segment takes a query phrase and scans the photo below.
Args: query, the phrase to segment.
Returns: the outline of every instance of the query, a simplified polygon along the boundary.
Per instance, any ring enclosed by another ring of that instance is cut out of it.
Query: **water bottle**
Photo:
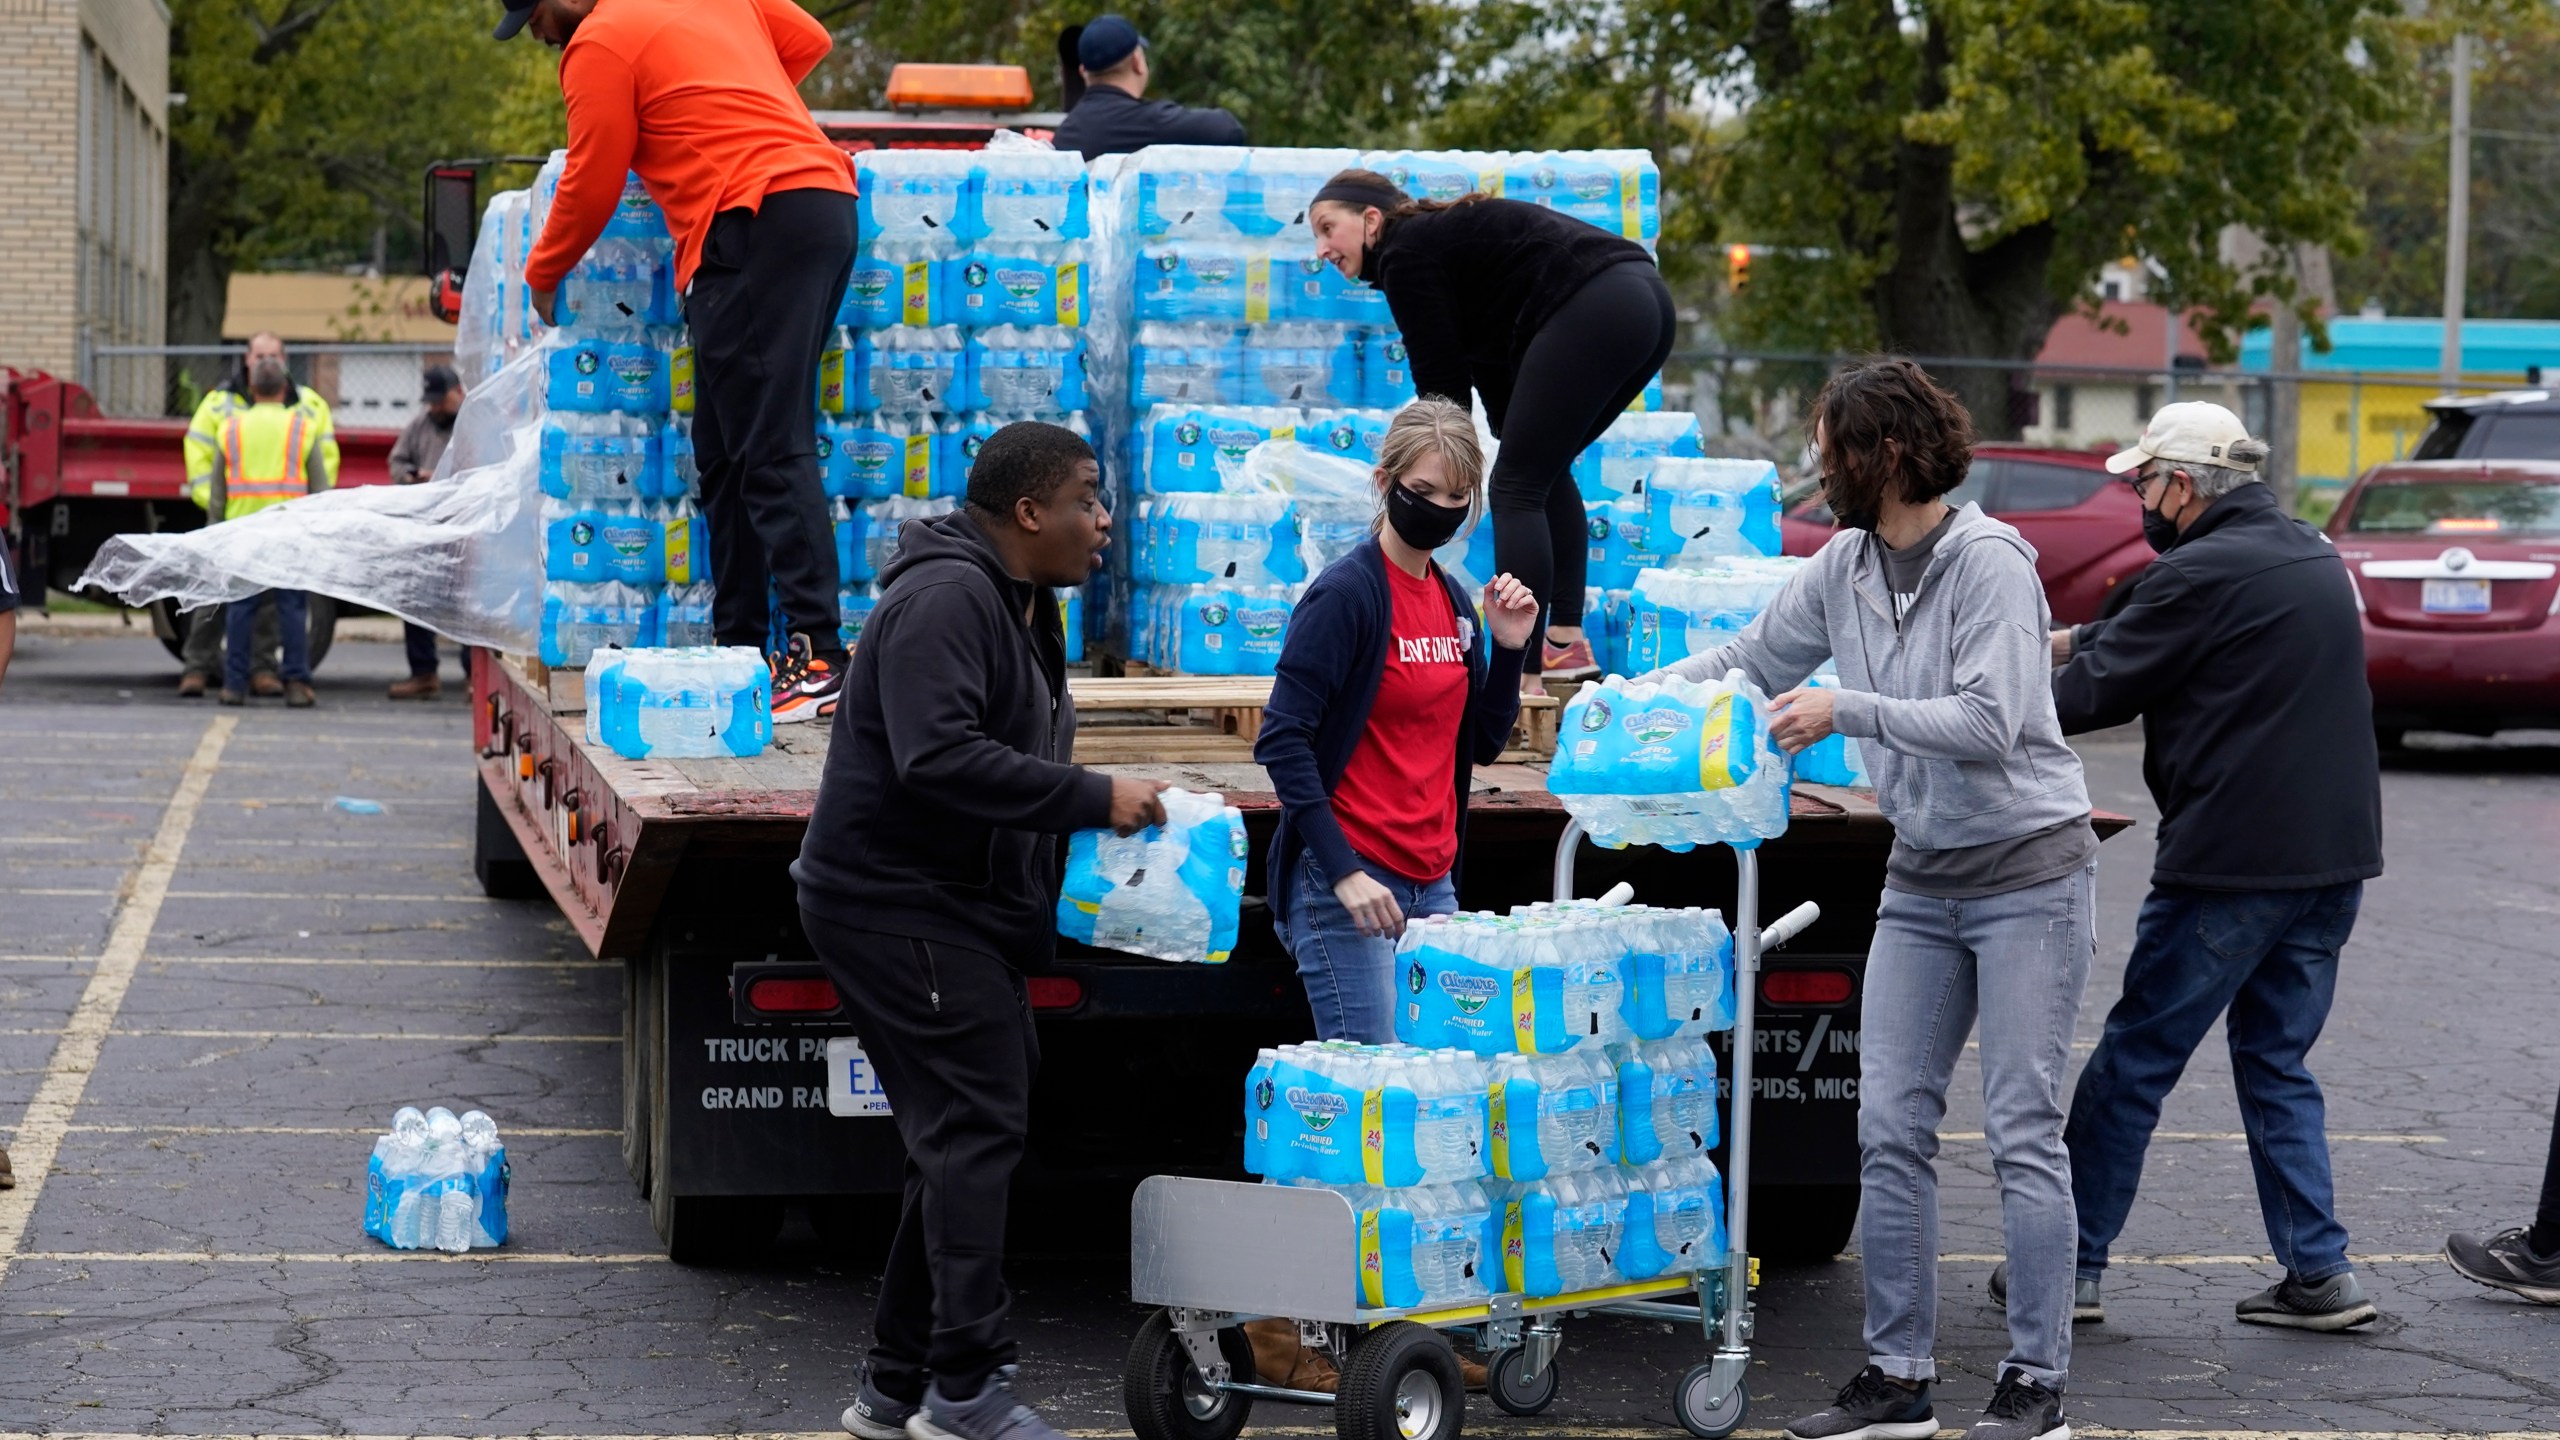
[[[957,243],[946,235],[867,240],[855,260],[835,323],[853,329],[881,329],[896,326],[936,326],[953,321],[946,291],[950,265],[960,254]]]
[[[1615,1262],[1625,1234],[1629,1204],[1626,1184],[1613,1168],[1559,1176],[1506,1188],[1503,1195],[1502,1249],[1507,1289],[1541,1298],[1603,1288],[1623,1278]]]
[[[1000,242],[989,240],[945,263],[951,321],[977,330],[1005,326],[1078,328],[1085,322],[1088,269],[1083,245],[1064,241]]]
[[[860,233],[868,244],[934,238],[959,239],[961,218],[976,160],[967,152],[879,148],[855,155]]]
[[[1559,1055],[1502,1055],[1487,1062],[1489,1082],[1489,1143],[1492,1172],[1503,1179],[1526,1180],[1617,1163],[1617,1069],[1597,1047]]]
[[[1616,1046],[1620,1102],[1620,1153],[1625,1164],[1637,1165],[1706,1152],[1718,1142],[1717,1075],[1713,1053],[1703,1039],[1683,1038]]]
[[[1013,242],[1083,239],[1089,232],[1089,186],[1084,164],[1075,153],[1028,149],[1015,151],[979,151],[974,156],[965,229],[980,241]]]
[[[1015,414],[1039,414],[1080,410],[1086,405],[1084,345],[1075,331],[1056,326],[1003,325],[975,336],[970,343],[970,371],[976,402],[971,408]]]
[[[1144,238],[1167,237],[1229,239],[1238,235],[1227,209],[1228,193],[1251,152],[1227,147],[1183,146],[1153,146],[1133,157],[1134,175],[1125,176],[1121,183],[1135,183],[1136,234]]]
[[[1722,1266],[1728,1260],[1723,1181],[1712,1161],[1702,1153],[1667,1160],[1623,1173],[1628,1199],[1625,1235],[1619,1254],[1619,1268],[1629,1279],[1646,1279],[1665,1274],[1689,1274]]]

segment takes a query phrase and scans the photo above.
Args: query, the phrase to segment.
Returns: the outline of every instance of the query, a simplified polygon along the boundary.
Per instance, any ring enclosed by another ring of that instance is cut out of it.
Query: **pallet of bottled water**
[[[503,1245],[508,1231],[506,1201],[511,1169],[496,1127],[490,1116],[476,1109],[459,1116],[439,1105],[427,1111],[405,1106],[395,1114],[390,1132],[378,1138],[369,1163],[365,1230],[394,1248],[459,1251]]]
[[[587,667],[586,739],[631,759],[755,756],[772,741],[771,674],[764,656],[752,647],[701,647],[598,651]]]
[[[1703,843],[1749,847],[1785,832],[1790,806],[1788,767],[1768,736],[1769,699],[1736,670],[1719,681],[1691,681],[1672,675],[1630,681],[1615,675],[1585,685],[1563,708],[1548,786],[1600,845],[1612,848],[1644,843],[1682,852]]]

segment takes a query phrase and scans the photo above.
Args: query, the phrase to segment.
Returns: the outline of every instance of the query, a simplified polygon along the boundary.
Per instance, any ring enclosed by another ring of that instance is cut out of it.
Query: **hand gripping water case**
[[[1168,821],[1123,838],[1101,830],[1076,831],[1070,838],[1065,879],[1057,909],[1060,934],[1083,943],[1171,961],[1222,963],[1231,955],[1238,932],[1247,849],[1241,813],[1217,795],[1176,790],[1162,794]]]
[[[1674,676],[1631,682],[1615,677],[1582,687],[1560,718],[1558,754],[1549,774],[1549,787],[1603,845],[1654,843],[1677,849],[1701,843],[1749,844],[1783,832],[1786,822],[1785,765],[1766,739],[1766,701],[1738,670],[1719,682],[1693,683]]]

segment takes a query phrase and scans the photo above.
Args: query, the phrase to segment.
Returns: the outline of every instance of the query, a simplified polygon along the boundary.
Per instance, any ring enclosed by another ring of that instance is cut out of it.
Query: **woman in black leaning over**
[[[1318,193],[1308,214],[1322,260],[1384,292],[1402,334],[1417,392],[1464,404],[1478,396],[1500,445],[1488,483],[1498,569],[1519,579],[1547,610],[1546,643],[1527,654],[1525,688],[1535,689],[1541,670],[1567,679],[1597,673],[1583,628],[1588,516],[1570,473],[1572,462],[1634,401],[1671,353],[1676,319],[1671,297],[1649,253],[1633,241],[1537,205],[1472,194],[1450,202],[1416,201],[1376,171],[1338,172]]]

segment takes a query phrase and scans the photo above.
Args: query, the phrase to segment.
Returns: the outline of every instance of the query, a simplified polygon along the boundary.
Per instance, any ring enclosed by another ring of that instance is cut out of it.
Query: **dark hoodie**
[[[820,790],[793,874],[803,909],[848,927],[975,948],[1019,966],[1044,963],[1053,953],[1061,872],[1054,836],[1109,823],[1110,777],[1069,763],[1076,719],[1065,685],[1063,637],[1057,607],[1040,587],[1009,575],[977,522],[965,511],[908,523],[843,684]]]

